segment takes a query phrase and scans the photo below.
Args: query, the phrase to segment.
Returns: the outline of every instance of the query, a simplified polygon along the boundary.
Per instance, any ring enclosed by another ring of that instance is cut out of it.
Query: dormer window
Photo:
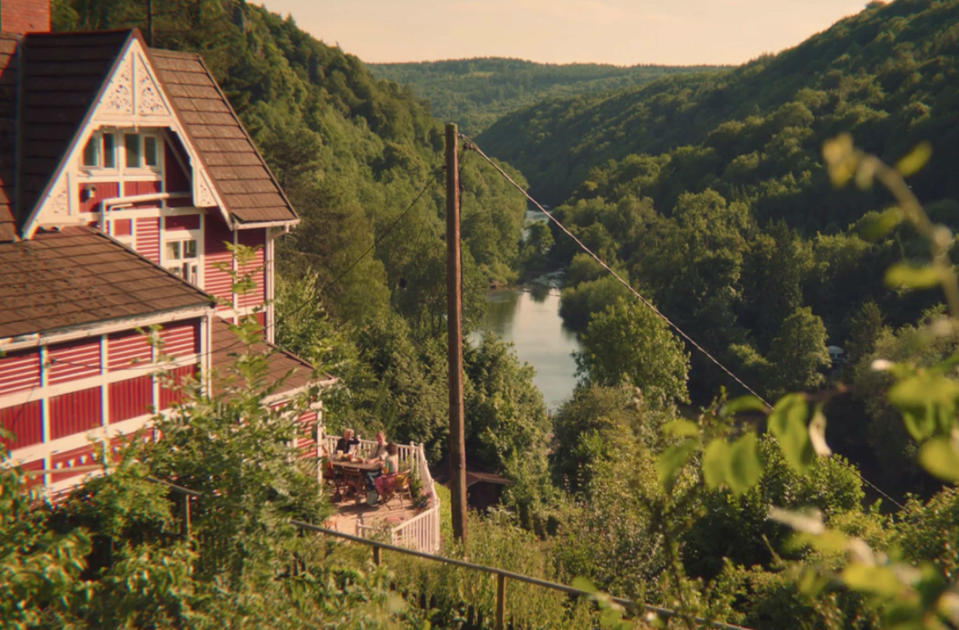
[[[125,170],[148,169],[154,171],[160,170],[160,144],[158,136],[152,133],[125,133],[109,131],[98,131],[91,136],[84,148],[82,155],[82,166],[87,169],[117,169],[121,163]]]

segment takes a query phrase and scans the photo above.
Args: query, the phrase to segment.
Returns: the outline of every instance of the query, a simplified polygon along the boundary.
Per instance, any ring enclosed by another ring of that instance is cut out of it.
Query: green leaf
[[[882,213],[875,214],[871,213],[862,220],[859,230],[860,236],[866,240],[875,241],[881,238],[887,234],[903,220],[904,216],[900,208],[896,207],[892,207],[883,211]]]
[[[893,571],[886,567],[878,567],[857,563],[848,565],[842,572],[841,577],[847,586],[857,591],[875,594],[887,598],[895,598],[903,588]]]
[[[907,177],[914,174],[923,168],[930,158],[932,153],[932,145],[927,141],[923,141],[916,146],[910,153],[898,161],[895,168],[902,176]]]
[[[945,433],[951,430],[955,415],[957,400],[959,400],[959,383],[939,373],[930,371],[922,371],[896,383],[890,389],[888,395],[889,401],[901,411],[905,426],[915,440],[921,441],[939,432]]]
[[[680,443],[669,447],[658,457],[656,464],[660,482],[667,487],[671,485],[677,472],[687,461],[696,448],[698,442],[692,439],[688,439]]]
[[[801,472],[810,467],[815,459],[806,424],[808,408],[805,398],[802,394],[789,394],[779,400],[770,414],[767,423],[768,429],[777,439],[783,452],[787,462],[793,469]]]
[[[734,494],[740,494],[750,489],[758,483],[762,474],[762,469],[758,453],[758,441],[755,433],[749,432],[737,439],[730,447],[728,453],[728,464],[727,483]]]
[[[898,263],[893,265],[886,271],[885,278],[886,284],[891,287],[903,287],[913,289],[930,288],[940,284],[941,274],[937,268],[930,266],[915,266],[905,263]]]
[[[955,482],[959,481],[959,450],[954,442],[948,438],[940,437],[931,439],[922,444],[919,450],[918,457],[920,464],[929,472],[939,478],[948,481]]]
[[[825,439],[826,419],[822,411],[822,403],[816,405],[813,415],[808,427],[810,442],[816,455],[823,457],[829,456],[832,452]]]
[[[708,487],[715,488],[725,482],[728,463],[728,446],[724,439],[717,438],[710,442],[706,447],[703,454],[702,463],[703,477]]]
[[[744,411],[766,411],[766,404],[756,396],[746,395],[731,400],[724,404],[720,412],[720,416],[727,416]]]
[[[694,437],[699,435],[699,426],[689,420],[675,419],[663,425],[663,430],[666,434],[678,437]]]

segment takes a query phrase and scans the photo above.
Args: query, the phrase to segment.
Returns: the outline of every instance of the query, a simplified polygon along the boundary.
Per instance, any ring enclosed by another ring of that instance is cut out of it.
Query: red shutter
[[[135,248],[137,252],[155,263],[159,264],[159,251],[160,247],[159,242],[159,218],[142,217],[136,219],[136,243]]]
[[[229,272],[232,264],[232,256],[225,244],[233,242],[233,234],[223,223],[219,218],[211,214],[207,216],[205,224],[204,249],[204,290],[229,303],[232,301],[232,278]],[[218,308],[230,308],[229,304]]]

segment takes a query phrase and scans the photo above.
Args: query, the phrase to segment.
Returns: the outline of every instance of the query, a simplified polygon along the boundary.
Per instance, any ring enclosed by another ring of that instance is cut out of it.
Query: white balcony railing
[[[421,482],[422,493],[429,493],[429,504],[425,509],[408,519],[394,526],[358,522],[356,526],[357,535],[367,538],[376,538],[385,537],[386,541],[396,545],[428,553],[436,553],[440,547],[440,511],[439,498],[434,489],[434,481],[430,473],[422,444],[397,445],[399,469],[414,471]],[[360,457],[371,457],[376,447],[376,441],[361,439],[356,451]],[[334,452],[338,436],[324,436],[322,442],[330,454]]]

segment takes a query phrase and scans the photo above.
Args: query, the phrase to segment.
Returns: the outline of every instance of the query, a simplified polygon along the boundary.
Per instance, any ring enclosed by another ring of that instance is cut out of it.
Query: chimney
[[[28,32],[50,32],[50,0],[0,0],[0,32],[19,34],[24,34]]]

